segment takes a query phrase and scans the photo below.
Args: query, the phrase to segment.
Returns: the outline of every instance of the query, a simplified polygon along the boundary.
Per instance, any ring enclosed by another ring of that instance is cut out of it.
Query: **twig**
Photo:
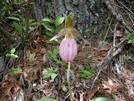
[[[122,41],[114,47],[113,47],[110,49],[106,58],[104,61],[98,68],[100,68],[94,80],[93,81],[90,91],[91,89],[91,92],[97,79],[99,75],[103,68],[104,67],[110,62],[108,61],[110,61],[118,54],[122,51],[124,44],[123,46],[123,42],[126,40],[124,40]],[[112,54],[112,50],[116,47],[118,47],[118,49],[114,52]],[[119,46],[120,44],[120,48]],[[122,45],[121,46],[121,44],[122,44]]]
[[[125,8],[134,16],[134,13],[129,9],[121,2],[120,2],[117,0],[118,4],[119,3]]]
[[[120,23],[126,28],[129,33],[132,33],[133,30],[127,26],[127,25],[124,21],[123,17],[120,13],[116,13],[115,9],[113,8],[109,1],[110,0],[105,0],[104,2],[112,14],[116,19],[119,23]]]
[[[114,28],[114,32],[113,41],[113,48],[116,44],[116,31],[117,25],[120,23],[116,23]]]

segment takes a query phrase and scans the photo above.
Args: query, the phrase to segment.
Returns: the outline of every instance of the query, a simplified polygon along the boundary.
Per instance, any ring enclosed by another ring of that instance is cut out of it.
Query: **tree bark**
[[[108,8],[105,6],[108,6],[104,3],[107,1],[109,1],[111,5],[115,3],[116,2],[117,4],[119,0],[39,0],[37,3],[37,0],[33,0],[34,2],[36,1],[36,8],[37,6],[39,11],[35,11],[36,17],[34,18],[40,19],[44,17],[55,18],[60,15],[66,17],[68,14],[73,13],[74,17],[75,24],[75,28],[78,29],[84,38],[93,43],[97,43],[97,42],[100,38],[104,38],[105,33],[106,34],[108,27],[109,24],[112,18],[112,16],[110,16]],[[127,0],[127,3],[129,3],[129,6],[134,3],[133,1],[129,0]],[[124,0],[120,2],[126,3],[126,0]],[[40,14],[40,18],[39,16]],[[34,8],[35,10],[35,7]]]

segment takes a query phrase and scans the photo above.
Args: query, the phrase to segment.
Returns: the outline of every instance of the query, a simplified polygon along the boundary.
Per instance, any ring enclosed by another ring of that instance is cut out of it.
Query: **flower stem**
[[[67,81],[69,90],[70,96],[70,100],[73,101],[72,98],[72,93],[70,85],[70,78],[69,80],[70,74],[70,62],[68,62],[68,66],[67,75]]]

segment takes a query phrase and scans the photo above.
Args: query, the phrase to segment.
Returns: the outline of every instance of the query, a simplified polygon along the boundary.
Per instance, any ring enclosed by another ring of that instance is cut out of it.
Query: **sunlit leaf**
[[[60,16],[58,16],[55,21],[55,25],[58,26],[63,23],[64,19],[64,17]]]
[[[13,54],[15,52],[15,48],[12,48],[10,52],[11,53]]]
[[[10,16],[6,18],[13,20],[19,21],[21,20],[17,17],[13,16]]]
[[[12,55],[10,54],[6,54],[7,57],[10,57]]]
[[[115,101],[115,100],[108,98],[104,97],[100,97],[98,98],[93,99],[90,101]]]
[[[44,18],[40,21],[43,22],[48,22],[52,23],[55,22],[51,19],[47,18]]]
[[[133,43],[133,40],[128,40],[128,44]]]
[[[57,55],[59,53],[58,49],[54,49],[53,52],[54,55]]]
[[[49,23],[43,23],[43,26],[48,30],[52,32],[54,32],[54,28],[52,26],[51,27]]]
[[[56,73],[51,73],[51,78],[53,79],[58,75]]]
[[[14,58],[18,58],[18,56],[14,54],[11,54],[11,57]]]
[[[31,23],[35,21],[34,19],[29,19],[29,23]]]
[[[46,78],[50,77],[50,73],[49,75],[48,73],[44,75],[43,78],[44,79],[48,79]]]

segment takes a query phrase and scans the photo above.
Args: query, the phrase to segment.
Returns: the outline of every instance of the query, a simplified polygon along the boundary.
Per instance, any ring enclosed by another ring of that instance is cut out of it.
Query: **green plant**
[[[64,23],[64,17],[60,16],[59,16],[54,20],[47,18],[43,18],[41,21],[41,23],[47,31],[46,32],[45,34],[49,36],[52,36],[59,32],[63,27],[64,26],[63,21]]]
[[[52,59],[58,64],[65,65],[66,63],[65,62],[58,59],[57,56],[59,54],[59,50],[58,49],[54,49],[51,53],[51,51],[48,51],[49,54]]]
[[[46,68],[47,72],[48,73],[44,75],[43,78],[44,79],[51,77],[53,79],[58,75],[56,73],[58,70],[57,66],[54,70],[52,70],[48,68]]]
[[[77,54],[77,45],[75,40],[74,39],[73,35],[78,35],[79,37],[79,33],[74,27],[73,15],[71,13],[70,16],[69,14],[65,20],[65,28],[61,29],[61,31],[56,35],[52,38],[50,39],[53,40],[54,40],[61,36],[65,36],[65,38],[61,41],[60,45],[60,49],[59,50],[60,56],[62,59],[63,60],[68,63],[67,77],[67,81],[70,95],[70,101],[73,101],[72,94],[72,92],[70,84],[70,72],[71,62],[73,61]]]
[[[58,101],[58,100],[50,98],[42,98],[40,99],[35,100],[37,101]]]
[[[127,43],[130,44],[134,43],[134,30],[133,33],[130,35],[129,33],[126,38],[127,39]]]
[[[115,100],[105,97],[97,97],[99,98],[95,98],[90,101],[115,101]]]
[[[19,22],[13,22],[13,24],[16,30],[22,35],[26,32],[26,19],[24,17],[20,16],[20,19],[18,16]],[[29,29],[32,29],[37,23],[37,21],[35,25],[35,20],[33,19],[29,19],[28,24],[29,22]]]
[[[91,67],[89,68],[90,67],[85,67],[85,69],[83,70],[78,71],[80,72],[80,77],[83,78],[89,78],[90,79],[91,78],[93,73],[95,73],[95,69]]]
[[[15,48],[12,48],[9,54],[8,52],[6,55],[8,57],[14,58],[18,58],[18,56],[14,54],[15,52]]]
[[[21,70],[23,69],[19,67],[15,68],[13,67],[11,70],[11,71],[10,75],[13,76],[14,76],[15,73],[23,71]]]

